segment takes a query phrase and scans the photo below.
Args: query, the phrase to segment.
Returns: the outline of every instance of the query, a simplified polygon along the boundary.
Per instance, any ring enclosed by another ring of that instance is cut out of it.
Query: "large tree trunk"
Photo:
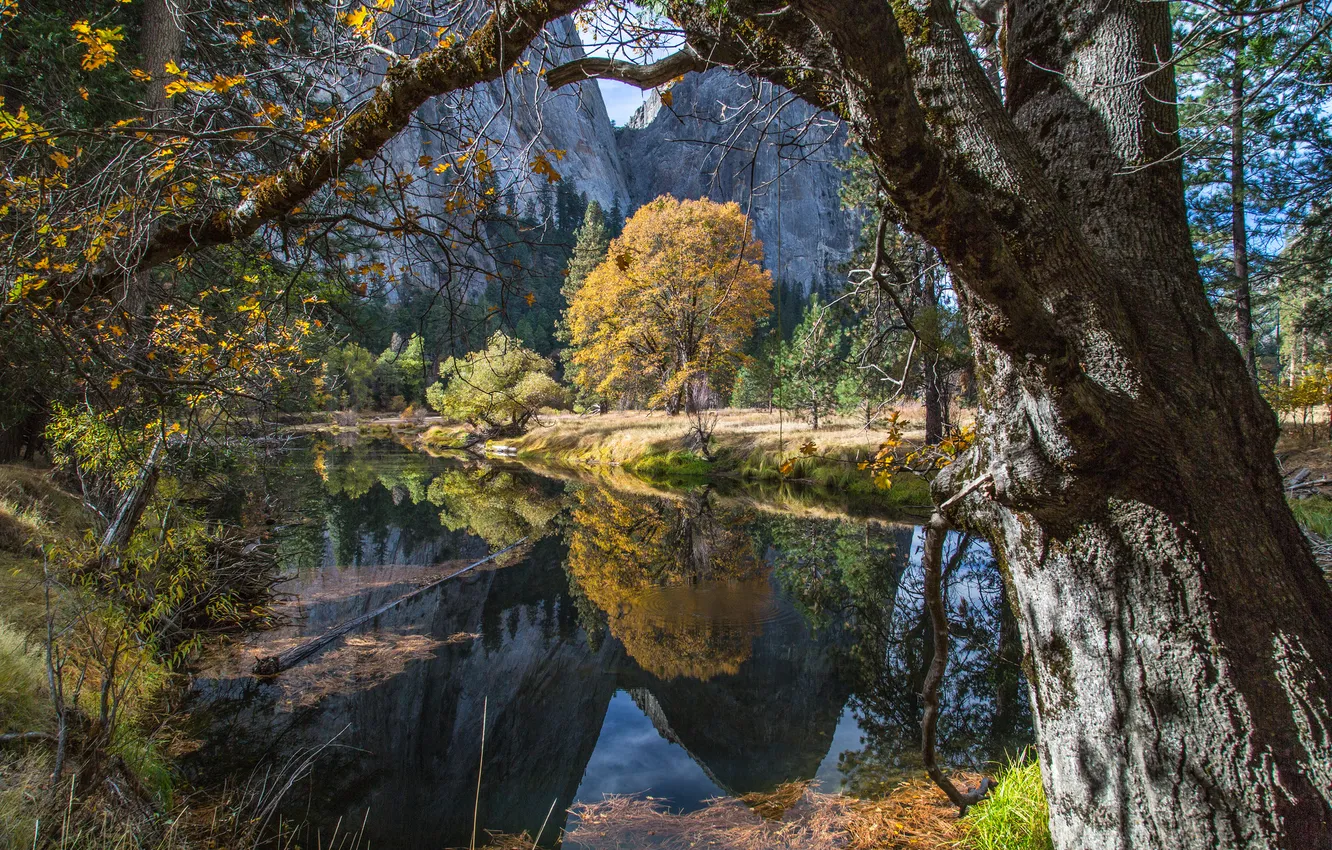
[[[144,68],[151,77],[145,96],[145,106],[149,123],[165,120],[171,114],[171,101],[165,90],[165,85],[176,78],[164,70],[168,62],[179,64],[183,45],[183,30],[179,16],[184,12],[180,0],[145,0],[142,10],[142,27],[141,50]]]
[[[949,520],[990,537],[1013,594],[1030,665],[1032,696],[1055,845],[1062,850],[1113,848],[1307,848],[1332,846],[1332,594],[1283,498],[1274,456],[1276,421],[1210,309],[1192,253],[1179,166],[1168,7],[1136,0],[1027,0],[1013,4],[1007,39],[1007,110],[977,64],[947,0],[806,0],[796,8],[733,0],[727,8],[764,30],[760,39],[722,17],[671,6],[701,54],[786,83],[814,102],[837,108],[848,119],[908,225],[937,248],[954,276],[975,344],[982,400],[976,446],[935,482],[940,500],[979,478],[990,482],[950,506]]]

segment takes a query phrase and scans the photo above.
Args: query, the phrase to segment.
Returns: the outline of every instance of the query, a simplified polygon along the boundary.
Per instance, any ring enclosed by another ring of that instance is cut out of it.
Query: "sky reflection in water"
[[[459,465],[376,444],[296,455],[273,470],[269,485],[312,521],[288,534],[292,625],[260,636],[207,666],[193,685],[201,745],[182,765],[203,784],[248,774],[257,766],[292,764],[298,756],[333,740],[284,800],[285,817],[306,820],[326,836],[334,823],[362,823],[370,845],[431,848],[468,844],[484,711],[487,741],[479,809],[481,829],[535,834],[555,802],[545,839],[557,837],[570,804],[630,792],[668,799],[676,810],[691,810],[710,797],[770,790],[784,781],[818,779],[827,789],[869,794],[888,786],[917,763],[919,685],[931,655],[919,598],[918,529],[903,521],[804,518],[712,492],[658,494],[632,482],[591,483],[543,478],[520,469]],[[942,753],[955,766],[981,763],[1030,739],[1030,723],[995,571],[983,544],[954,538],[948,551],[955,640],[941,733]],[[276,680],[256,681],[247,671],[253,656],[309,638],[406,593],[412,587],[524,536],[537,541],[515,565],[473,572],[401,604],[368,628]]]

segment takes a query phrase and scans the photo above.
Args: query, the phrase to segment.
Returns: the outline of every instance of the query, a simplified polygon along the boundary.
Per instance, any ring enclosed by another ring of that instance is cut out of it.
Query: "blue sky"
[[[618,126],[623,126],[634,112],[644,100],[645,93],[634,87],[620,82],[605,80],[597,80],[608,113],[612,121]]]

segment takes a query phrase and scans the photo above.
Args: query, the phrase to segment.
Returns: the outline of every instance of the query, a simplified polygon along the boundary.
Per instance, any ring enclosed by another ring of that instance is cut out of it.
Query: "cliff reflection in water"
[[[487,718],[478,828],[535,835],[554,803],[543,844],[557,839],[569,804],[611,792],[667,795],[678,808],[692,808],[711,796],[769,790],[783,782],[835,771],[860,791],[911,765],[918,732],[917,677],[930,652],[913,589],[913,526],[878,522],[811,520],[766,513],[702,491],[666,495],[540,478],[518,469],[454,464],[378,447],[319,452],[310,472],[322,478],[321,496],[305,508],[312,523],[293,533],[292,624],[215,661],[193,683],[202,744],[183,764],[201,782],[242,779],[256,770],[282,771],[319,752],[282,801],[283,818],[307,822],[326,839],[336,823],[362,825],[368,845],[432,848],[466,845],[471,835],[483,710]],[[1021,687],[1006,718],[995,651],[1005,638],[989,558],[980,545],[953,543],[952,594],[964,647],[947,695],[943,744],[949,759],[982,759],[1026,736]],[[288,673],[269,681],[247,675],[250,657],[318,634],[400,596],[426,580],[524,536],[537,541],[516,564],[474,571],[413,598]],[[863,741],[849,755],[831,750],[837,740]]]

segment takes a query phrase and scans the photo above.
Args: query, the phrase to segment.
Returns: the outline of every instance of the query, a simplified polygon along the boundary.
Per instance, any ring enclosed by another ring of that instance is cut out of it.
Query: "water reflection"
[[[764,563],[756,555],[743,517],[717,509],[706,491],[672,498],[616,493],[593,486],[574,486],[572,492],[567,565],[576,592],[586,597],[608,621],[610,632],[644,670],[664,680],[684,676],[706,681],[723,674],[735,674],[751,654],[753,641],[762,631],[762,624],[779,609]]]
[[[810,520],[764,512],[706,491],[666,494],[536,477],[516,468],[458,464],[362,445],[316,452],[308,473],[322,484],[304,507],[311,523],[292,532],[318,557],[293,558],[292,623],[218,659],[194,683],[201,747],[183,764],[201,782],[283,768],[323,746],[312,772],[295,784],[284,802],[284,817],[308,821],[326,837],[335,823],[363,823],[367,843],[411,848],[467,845],[470,837],[483,714],[487,719],[478,826],[483,830],[536,833],[554,803],[548,841],[559,835],[569,804],[611,793],[649,793],[687,810],[716,795],[768,791],[787,780],[819,778],[867,794],[913,766],[918,743],[919,685],[931,650],[919,599],[918,535],[912,525],[860,520]],[[1016,635],[1005,625],[1001,587],[984,546],[959,539],[950,543],[948,579],[958,646],[945,698],[942,750],[953,764],[981,762],[1030,734],[1015,665],[998,650]],[[276,646],[290,645],[360,615],[469,560],[525,536],[538,541],[515,565],[478,570],[404,602],[363,630],[273,681],[249,677],[247,660]]]

